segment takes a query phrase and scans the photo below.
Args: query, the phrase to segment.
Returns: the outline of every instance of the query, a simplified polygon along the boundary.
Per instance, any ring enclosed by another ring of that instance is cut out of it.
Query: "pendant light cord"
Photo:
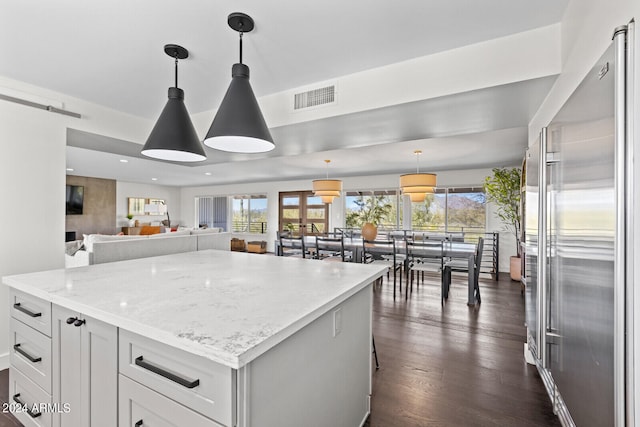
[[[175,60],[175,87],[178,88],[178,59],[176,55]]]
[[[416,154],[417,170],[418,175],[419,173],[419,161],[420,155],[421,153],[419,152],[414,153]]]
[[[243,33],[241,30],[239,33],[239,63],[242,64],[243,52]]]

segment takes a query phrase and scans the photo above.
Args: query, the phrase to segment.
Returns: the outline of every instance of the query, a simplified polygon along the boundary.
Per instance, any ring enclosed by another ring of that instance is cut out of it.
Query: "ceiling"
[[[179,4],[169,0],[113,0],[98,3],[79,0],[4,0],[0,36],[13,42],[4,45],[4,60],[0,62],[0,75],[40,86],[154,121],[165,103],[167,87],[173,85],[173,62],[163,51],[164,44],[177,43],[189,49],[191,57],[180,62],[180,87],[185,90],[187,106],[191,114],[216,109],[229,83],[231,66],[238,58],[238,35],[226,25],[227,14],[237,11],[247,12],[256,20],[256,29],[244,36],[244,62],[250,66],[252,86],[258,97],[560,22],[568,0],[427,0],[397,0],[393,2],[364,0],[308,2],[303,5],[297,0],[216,2],[209,0],[192,0]],[[420,147],[425,154],[421,164],[433,171],[519,163],[526,145],[527,124],[553,83],[550,77],[329,118],[272,128],[277,149],[262,155],[231,154],[207,149],[208,162],[188,165],[148,160],[139,155],[141,141],[122,141],[74,130],[68,132],[67,165],[75,170],[71,174],[149,183],[179,186],[310,178],[325,170],[322,159],[331,158],[331,175],[340,176],[402,172],[415,167],[412,151]]]

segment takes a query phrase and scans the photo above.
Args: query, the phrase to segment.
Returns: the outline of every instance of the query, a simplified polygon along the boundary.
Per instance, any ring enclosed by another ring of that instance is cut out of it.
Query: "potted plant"
[[[492,169],[492,175],[485,177],[484,189],[487,196],[487,200],[495,204],[497,217],[503,222],[507,230],[513,233],[516,239],[516,256],[511,256],[510,269],[510,273],[512,280],[520,280],[521,276],[521,265],[520,261],[521,249],[520,241],[521,219],[520,207],[521,191],[521,168],[496,168]]]
[[[133,214],[129,214],[126,216],[129,221],[129,226],[134,226],[134,222],[133,219],[134,215]]]
[[[346,223],[347,227],[354,228],[360,226],[362,227],[361,231],[362,237],[366,240],[374,240],[377,235],[377,226],[389,215],[393,208],[391,204],[386,200],[384,195],[365,198],[361,196],[359,200],[355,200],[354,204],[359,208],[346,215]]]

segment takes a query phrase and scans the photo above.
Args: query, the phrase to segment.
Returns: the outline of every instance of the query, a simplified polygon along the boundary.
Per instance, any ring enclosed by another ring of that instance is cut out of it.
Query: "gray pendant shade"
[[[206,154],[190,118],[184,103],[184,93],[182,89],[175,87],[170,87],[168,91],[168,100],[162,112],[141,152],[145,156],[166,160],[186,162],[193,162],[206,160]]]
[[[232,80],[203,143],[212,148],[228,152],[255,153],[270,151],[275,147],[274,143],[250,84],[249,79],[249,67],[244,64],[236,63],[232,69]]]
[[[193,125],[184,103],[184,91],[178,87],[178,60],[189,58],[188,50],[181,46],[174,44],[166,44],[163,51],[175,60],[175,86],[168,89],[168,100],[144,146],[141,153],[146,156],[163,160],[186,162],[193,162],[206,160],[206,154]]]

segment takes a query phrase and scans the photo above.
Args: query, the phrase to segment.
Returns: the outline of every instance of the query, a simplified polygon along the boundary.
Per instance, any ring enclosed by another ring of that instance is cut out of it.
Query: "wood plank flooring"
[[[481,278],[482,304],[472,307],[466,305],[467,292],[466,275],[454,276],[449,298],[443,307],[440,302],[440,275],[425,276],[425,283],[414,287],[406,301],[404,293],[393,300],[393,285],[385,280],[382,285],[374,287],[374,305],[373,328],[380,366],[373,374],[373,389],[371,414],[367,422],[367,427],[463,426],[560,426],[560,422],[553,413],[551,404],[535,367],[526,364],[523,357],[523,345],[526,333],[524,325],[524,300],[520,292],[520,284],[505,277],[497,282],[489,277]]]
[[[369,427],[502,426],[560,426],[535,367],[526,364],[523,358],[523,344],[525,340],[524,315],[524,301],[520,293],[520,285],[506,278],[497,282],[489,278],[481,278],[482,305],[474,307],[466,307],[466,276],[454,276],[450,297],[443,307],[440,303],[439,276],[425,277],[425,284],[415,287],[406,301],[403,293],[394,300],[392,292],[393,285],[386,280],[374,289],[374,304],[373,329],[381,368],[373,373],[373,390],[371,415],[365,425]],[[0,371],[0,401],[8,402],[8,370]],[[22,426],[12,415],[1,413],[0,427]]]
[[[9,369],[4,370],[0,371],[0,405],[6,403],[10,403],[9,390]],[[19,427],[23,426],[13,415],[4,411],[0,411],[0,427]]]

